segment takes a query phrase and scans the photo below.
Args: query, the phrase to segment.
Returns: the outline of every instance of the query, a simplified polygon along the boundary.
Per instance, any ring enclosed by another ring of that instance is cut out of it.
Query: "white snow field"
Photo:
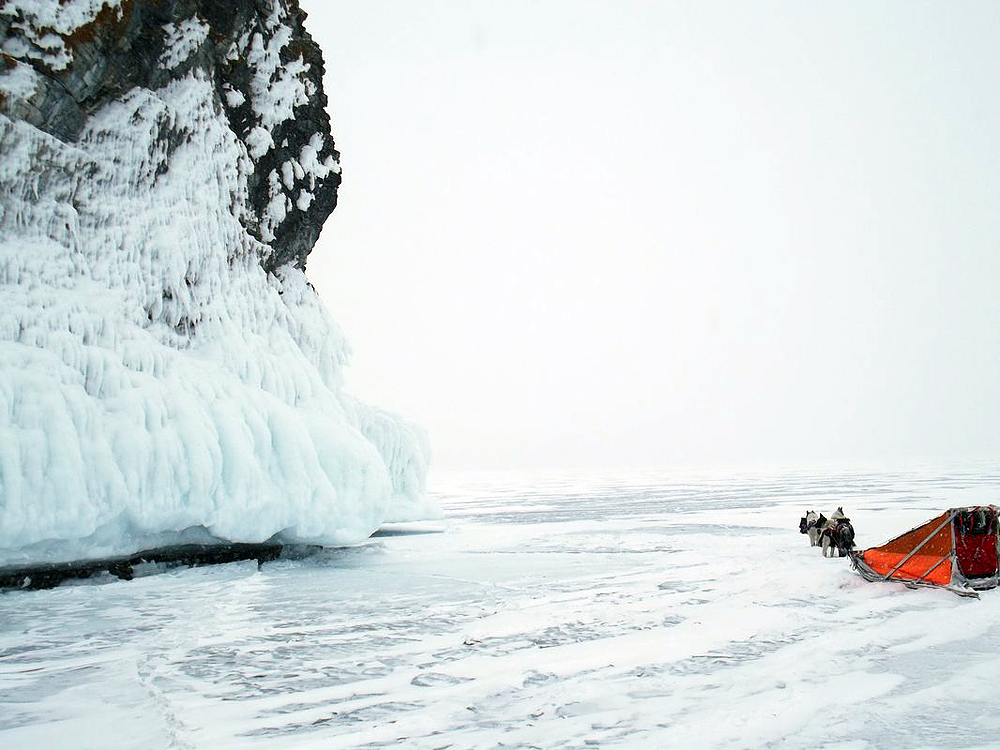
[[[864,582],[843,559],[824,559],[796,529],[803,510],[845,507],[863,545],[880,543],[950,505],[997,501],[1000,471],[980,468],[958,471],[820,472],[562,477],[453,477],[435,487],[448,516],[436,525],[398,527],[360,546],[297,561],[178,569],[126,582],[112,580],[0,595],[0,747],[7,748],[573,748],[1000,748],[1000,590],[969,600],[945,591]]]

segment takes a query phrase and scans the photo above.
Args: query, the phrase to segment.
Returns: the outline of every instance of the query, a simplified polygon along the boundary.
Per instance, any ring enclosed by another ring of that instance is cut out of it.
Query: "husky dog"
[[[820,534],[823,556],[828,557],[837,556],[841,557],[848,556],[849,552],[854,546],[854,529],[850,521],[843,512],[842,507],[838,507],[825,524],[820,527]]]
[[[809,510],[800,520],[799,531],[803,534],[808,534],[810,545],[814,547],[820,545],[820,540],[821,532],[827,523],[826,517],[820,513]]]

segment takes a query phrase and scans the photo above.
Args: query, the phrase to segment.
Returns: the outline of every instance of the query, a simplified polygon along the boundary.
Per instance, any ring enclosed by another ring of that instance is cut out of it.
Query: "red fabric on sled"
[[[952,567],[950,559],[941,562],[943,558],[950,556],[953,550],[952,537],[952,523],[946,522],[950,515],[948,511],[878,547],[863,552],[862,557],[875,573],[884,576],[891,574],[890,579],[920,581],[940,585],[950,585],[952,576]],[[916,550],[906,562],[899,564]],[[898,564],[900,568],[893,572]]]
[[[928,583],[939,585],[950,585],[952,576],[952,567],[950,559],[941,559],[950,554],[950,532],[947,528],[949,535],[949,548],[940,553],[922,554],[926,547],[919,553],[912,556],[890,575],[890,579],[915,581],[919,580]],[[910,553],[906,552],[883,551],[883,548],[873,548],[862,553],[863,560],[877,573],[884,576],[890,573]]]
[[[955,544],[956,554],[959,570],[968,577],[978,577],[995,575],[998,571],[997,537],[992,525],[987,533],[975,534],[961,532],[961,525],[956,525],[956,539]]]
[[[951,524],[945,522],[951,511],[947,511],[916,528],[909,531],[879,546],[871,549],[886,552],[901,553],[902,557],[911,552],[933,534],[933,538],[920,548],[919,554],[934,556],[938,559],[952,551]]]

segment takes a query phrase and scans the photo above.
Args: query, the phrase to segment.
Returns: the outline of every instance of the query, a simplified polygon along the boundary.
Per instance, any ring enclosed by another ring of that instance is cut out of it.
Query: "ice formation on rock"
[[[359,541],[384,522],[434,516],[424,488],[428,451],[422,431],[399,417],[359,403],[341,390],[348,346],[304,275],[305,259],[335,201],[340,172],[322,92],[322,57],[304,28],[296,0],[8,0],[0,9],[0,557],[0,564],[111,555],[197,536],[252,542],[270,538],[326,544]]]

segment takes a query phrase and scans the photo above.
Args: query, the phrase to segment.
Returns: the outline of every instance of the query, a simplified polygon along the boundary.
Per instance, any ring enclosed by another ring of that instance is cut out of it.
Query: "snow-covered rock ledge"
[[[341,173],[325,107],[321,53],[302,26],[304,15],[293,0],[7,0],[0,13],[0,565],[125,555],[154,545],[182,543],[192,532],[225,541],[342,544],[364,539],[383,522],[435,517],[439,512],[426,498],[427,442],[420,428],[394,415],[360,404],[341,390],[348,346],[304,275],[305,259],[335,203]]]

